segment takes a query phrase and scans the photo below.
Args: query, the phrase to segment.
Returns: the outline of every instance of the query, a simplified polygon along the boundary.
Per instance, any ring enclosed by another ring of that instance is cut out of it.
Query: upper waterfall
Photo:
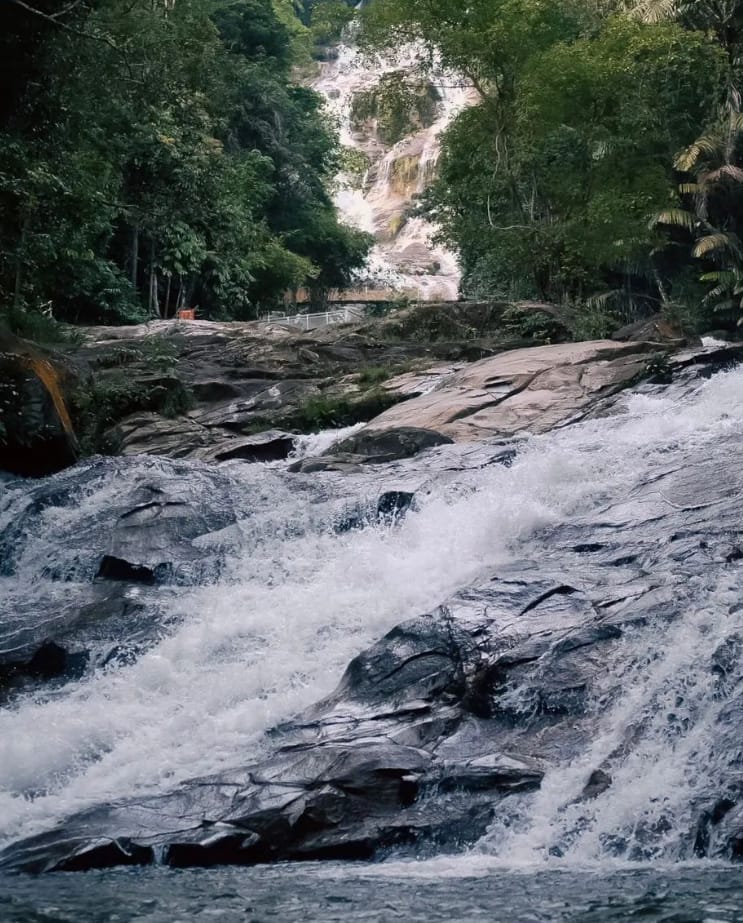
[[[441,135],[459,112],[474,100],[474,90],[461,79],[438,68],[424,80],[421,75],[421,49],[413,45],[403,48],[395,55],[377,56],[372,60],[360,52],[353,42],[353,29],[334,51],[332,59],[322,63],[320,73],[312,86],[326,98],[328,108],[338,121],[342,143],[360,155],[362,168],[354,174],[347,172],[339,176],[335,197],[338,208],[348,222],[374,235],[376,241],[366,271],[360,278],[360,283],[409,295],[421,300],[456,300],[461,274],[456,255],[441,244],[432,242],[437,228],[415,212],[415,202],[433,178],[440,152]],[[402,81],[420,81],[430,93],[430,118],[409,127],[402,137],[386,137],[374,112],[365,120],[359,119],[355,108],[361,96],[374,92],[384,78],[398,75]]]

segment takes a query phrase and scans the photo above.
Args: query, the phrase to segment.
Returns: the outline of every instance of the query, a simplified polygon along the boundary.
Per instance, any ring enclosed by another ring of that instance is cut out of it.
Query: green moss
[[[87,383],[78,387],[72,396],[71,410],[83,455],[108,454],[115,451],[115,446],[111,445],[106,433],[120,421],[131,414],[142,411],[155,412],[167,417],[175,417],[185,413],[193,406],[193,395],[179,378],[172,376],[155,377],[150,380],[143,378],[133,378],[130,373],[119,370],[92,377]]]
[[[67,324],[60,323],[50,316],[35,311],[9,308],[0,311],[0,330],[5,329],[20,337],[43,345],[52,346],[77,345],[83,340],[83,332]]]
[[[377,122],[377,135],[384,144],[391,146],[415,131],[432,126],[438,113],[439,93],[430,82],[419,80],[411,83],[404,72],[396,72],[383,76],[377,86],[356,95],[353,102],[351,117],[355,129],[361,129],[365,123],[372,121]]]
[[[361,151],[350,147],[341,148],[340,169],[345,176],[345,181],[348,186],[355,189],[362,189],[364,180],[372,162],[369,157]]]
[[[113,368],[126,366],[132,364],[142,364],[162,372],[173,370],[177,364],[180,352],[177,346],[167,338],[160,336],[148,336],[136,343],[128,343],[112,347],[96,361],[99,368]]]
[[[391,369],[381,366],[370,366],[359,371],[358,380],[359,384],[369,386],[377,385],[391,377],[393,373]]]
[[[290,425],[300,432],[316,432],[326,429],[341,428],[370,420],[401,400],[399,396],[374,388],[360,395],[323,395],[311,398],[298,408],[291,418]]]

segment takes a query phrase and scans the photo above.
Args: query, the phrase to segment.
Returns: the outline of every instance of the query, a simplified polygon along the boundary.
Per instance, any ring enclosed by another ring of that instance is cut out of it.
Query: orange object
[[[180,320],[195,320],[196,309],[182,309],[177,312],[177,318]]]

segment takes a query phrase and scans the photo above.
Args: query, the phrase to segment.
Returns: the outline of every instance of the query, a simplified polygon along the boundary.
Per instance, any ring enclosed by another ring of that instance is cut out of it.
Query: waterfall
[[[696,813],[707,791],[717,789],[720,802],[731,793],[724,782],[729,754],[719,755],[719,736],[726,733],[725,713],[732,697],[740,696],[739,675],[722,680],[715,666],[722,650],[738,655],[743,619],[729,614],[739,597],[739,579],[719,577],[689,593],[688,612],[680,622],[653,633],[641,629],[628,634],[624,659],[607,670],[603,695],[594,702],[600,731],[578,758],[556,768],[547,775],[538,793],[518,808],[508,819],[508,830],[498,821],[477,850],[516,865],[532,865],[547,862],[583,866],[616,858],[633,862],[690,860],[694,856]],[[596,795],[584,797],[586,786],[596,779]]]
[[[374,235],[376,239],[367,270],[359,276],[359,285],[401,293],[422,300],[453,300],[457,298],[460,275],[456,254],[431,240],[437,229],[423,218],[414,214],[415,200],[426,188],[434,176],[440,152],[441,135],[460,111],[474,102],[475,92],[462,79],[440,68],[431,73],[429,86],[436,92],[436,114],[431,122],[391,145],[385,144],[373,124],[364,130],[354,126],[352,116],[354,101],[360,94],[374,90],[384,76],[396,73],[414,75],[420,72],[421,49],[412,46],[402,49],[395,55],[378,56],[371,62],[354,46],[352,29],[346,41],[337,48],[333,59],[322,63],[320,74],[312,86],[326,98],[328,108],[338,121],[342,144],[362,155],[369,165],[362,180],[346,175],[339,176],[335,202],[347,222]]]
[[[625,536],[641,552],[672,540],[653,528],[661,509],[692,509],[711,535],[720,514],[743,487],[739,455],[743,426],[743,369],[686,388],[649,389],[624,399],[619,414],[519,441],[513,466],[486,465],[492,447],[443,446],[422,465],[415,460],[348,475],[288,475],[282,463],[248,466],[230,462],[215,471],[199,464],[141,458],[90,461],[39,484],[12,479],[0,483],[0,590],[3,614],[56,611],[88,583],[127,493],[150,489],[190,490],[235,519],[231,525],[215,524],[196,544],[202,555],[222,554],[222,564],[197,581],[127,589],[127,599],[157,613],[158,632],[138,656],[109,663],[76,682],[24,694],[0,711],[0,832],[5,843],[45,829],[77,809],[116,799],[172,790],[179,781],[253,761],[266,747],[265,731],[331,692],[350,658],[405,618],[432,610],[454,593],[526,558],[575,572],[577,542],[593,528]],[[743,636],[740,568],[735,566],[735,534],[723,527],[731,556],[688,578],[675,618],[663,619],[664,598],[658,593],[658,620],[628,622],[579,722],[585,740],[567,760],[553,760],[538,791],[505,798],[488,834],[462,862],[498,861],[517,865],[690,859],[701,805],[713,793],[733,799],[730,779],[741,751],[728,724],[743,692],[740,653]],[[419,505],[401,522],[340,531],[337,522],[355,504],[390,488],[413,489]],[[699,496],[685,496],[676,479],[685,471],[698,471]],[[531,706],[516,688],[502,700],[514,714]],[[594,579],[587,563],[574,579]],[[570,531],[564,548],[556,538],[562,528]]]

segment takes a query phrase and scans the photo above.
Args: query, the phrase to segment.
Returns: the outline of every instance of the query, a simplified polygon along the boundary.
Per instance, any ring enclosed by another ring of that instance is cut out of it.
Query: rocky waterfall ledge
[[[595,418],[597,422],[566,429],[555,444],[553,466],[575,449],[590,481],[592,467],[607,471],[572,516],[544,515],[526,540],[514,531],[502,563],[488,567],[428,612],[409,612],[393,630],[351,660],[334,693],[270,729],[255,752],[234,753],[235,769],[191,779],[167,790],[90,807],[36,835],[13,842],[0,854],[0,869],[34,872],[159,863],[174,867],[256,863],[286,859],[354,859],[467,848],[554,857],[604,854],[635,861],[743,855],[743,795],[739,785],[743,694],[739,562],[743,561],[740,372],[713,374],[736,360],[736,347],[669,351],[647,344],[597,343],[531,349],[386,383],[414,396],[383,414],[330,454],[329,472],[275,470],[281,489],[308,510],[305,521],[289,515],[282,528],[312,531],[313,505],[324,502],[337,535],[383,523],[383,529],[404,529],[436,482],[476,499],[495,490],[525,491],[520,465],[540,467],[539,443],[531,449],[523,437]],[[143,470],[135,458],[91,461],[31,488],[11,480],[0,539],[5,577],[19,575],[29,541],[52,522],[65,554],[51,555],[45,580],[66,581],[82,596],[51,612],[36,599],[19,600],[0,640],[6,708],[16,709],[50,682],[57,695],[100,670],[123,669],[173,630],[165,604],[168,594],[218,580],[240,521],[252,516],[254,548],[273,537],[281,515],[275,496],[237,494],[229,470],[164,459]],[[403,432],[403,451],[379,450],[381,434],[393,440]],[[84,499],[100,490],[103,502],[87,515]],[[81,520],[51,515],[83,505]],[[480,479],[487,471],[502,472],[486,489]],[[641,380],[632,405],[626,387]]]
[[[536,791],[547,774],[591,752],[591,742],[628,682],[644,683],[637,661],[667,658],[689,609],[702,610],[716,580],[740,584],[742,487],[736,438],[717,446],[715,459],[678,458],[649,483],[638,480],[626,499],[600,507],[595,515],[543,530],[530,545],[528,554],[467,587],[430,613],[409,618],[351,662],[334,694],[269,733],[267,753],[236,770],[186,782],[172,792],[92,808],[45,833],[8,847],[0,858],[0,867],[33,872],[158,863],[177,867],[296,859],[359,859],[383,855],[388,849],[458,850],[484,836],[494,821],[518,817],[518,801]],[[628,829],[606,848],[636,861],[657,856],[671,837],[676,858],[734,857],[743,851],[743,803],[739,803],[739,733],[743,720],[738,661],[739,605],[731,601],[714,616],[727,624],[707,627],[717,641],[688,655],[697,681],[713,687],[715,751],[693,794],[695,804],[674,815],[673,792],[658,792],[662,809],[657,823]],[[568,801],[576,820],[548,847],[559,856],[592,824],[598,806],[613,797],[612,785],[625,784],[627,754],[641,749],[659,730],[649,707],[660,707],[669,689],[662,689],[618,730],[616,744],[583,765]],[[669,734],[680,734],[699,693],[687,676],[684,685],[689,702],[678,701],[662,719]],[[131,631],[131,614],[117,613],[121,632]]]
[[[62,355],[44,354],[44,364],[58,385],[53,401],[22,360],[16,361],[21,384],[12,392],[13,407],[0,407],[11,441],[3,441],[0,468],[22,474],[50,473],[74,462],[77,449],[67,410],[85,454],[130,455],[145,454],[218,463],[226,461],[265,462],[286,459],[295,449],[298,435],[362,423],[369,424],[360,442],[335,448],[332,454],[374,456],[361,447],[369,435],[414,429],[437,433],[421,442],[509,438],[520,432],[544,432],[588,415],[607,398],[641,380],[669,374],[693,360],[700,347],[686,347],[684,339],[665,323],[647,323],[627,332],[628,341],[565,342],[569,333],[556,308],[539,304],[447,303],[419,305],[379,318],[311,331],[275,323],[156,322],[135,327],[90,328],[79,343],[64,349]],[[743,348],[731,344],[723,349],[728,362]],[[50,439],[62,439],[64,451],[50,452]],[[34,348],[18,341],[14,353],[21,356]],[[381,457],[395,454],[393,435]],[[407,438],[403,456],[414,451],[416,443]],[[521,317],[532,335],[518,334]]]

